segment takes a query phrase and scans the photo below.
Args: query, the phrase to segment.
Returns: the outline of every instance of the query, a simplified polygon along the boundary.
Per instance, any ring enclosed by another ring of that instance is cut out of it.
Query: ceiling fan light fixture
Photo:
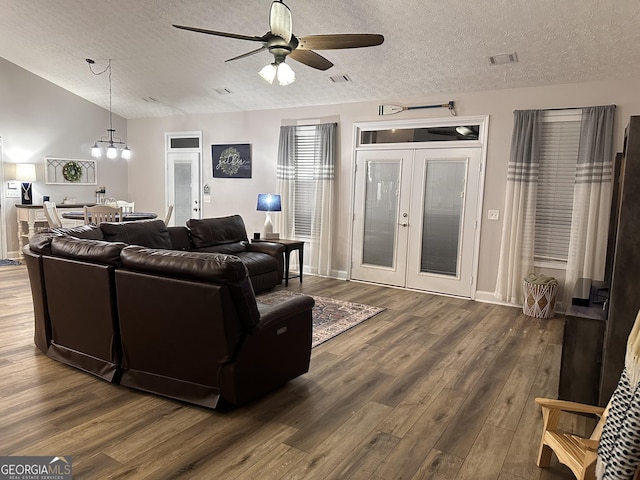
[[[262,78],[270,84],[272,84],[275,78],[278,69],[275,63],[270,63],[262,68],[258,73]]]
[[[473,130],[470,128],[466,126],[459,126],[455,128],[455,129],[457,133],[463,136],[467,136],[473,133]]]
[[[283,86],[291,84],[295,81],[295,73],[291,67],[287,64],[283,62],[278,65],[277,70],[277,76],[279,85]]]
[[[292,33],[292,18],[290,9],[284,4],[283,0],[273,0],[271,7],[269,23],[270,29],[267,33],[261,36],[239,34],[174,24],[173,27],[183,30],[217,36],[262,43],[262,47],[253,50],[226,60],[225,62],[239,60],[266,50],[273,55],[275,61],[258,72],[264,79],[271,84],[277,75],[280,85],[287,85],[295,81],[295,74],[291,68],[284,64],[284,60],[288,56],[294,60],[316,69],[324,71],[333,67],[333,63],[313,50],[321,50],[346,49],[377,46],[384,42],[384,36],[380,34],[330,34],[310,35],[298,37]]]

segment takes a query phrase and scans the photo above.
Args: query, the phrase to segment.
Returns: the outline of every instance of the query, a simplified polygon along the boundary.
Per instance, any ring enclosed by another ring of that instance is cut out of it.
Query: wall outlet
[[[488,219],[491,220],[499,220],[499,210],[488,210]]]

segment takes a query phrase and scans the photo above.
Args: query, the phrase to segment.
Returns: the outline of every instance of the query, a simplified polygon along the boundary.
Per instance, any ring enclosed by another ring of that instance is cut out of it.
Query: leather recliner
[[[122,267],[115,272],[118,307],[123,354],[121,384],[212,408],[216,407],[221,397],[231,404],[244,404],[308,371],[311,348],[313,298],[305,296],[295,297],[277,305],[259,310],[245,264],[235,256],[199,252],[156,250],[139,247],[127,247],[121,252]]]
[[[221,253],[234,255],[241,259],[247,268],[255,291],[269,290],[282,282],[284,267],[284,245],[272,242],[249,243],[244,222],[240,214],[224,217],[187,220],[187,226],[194,249],[200,252]]]

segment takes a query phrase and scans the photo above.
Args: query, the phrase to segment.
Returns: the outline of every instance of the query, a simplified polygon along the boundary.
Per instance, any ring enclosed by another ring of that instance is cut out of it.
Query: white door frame
[[[372,122],[360,122],[354,123],[353,132],[353,145],[350,190],[351,201],[350,206],[349,247],[347,270],[347,279],[352,279],[353,250],[352,246],[354,235],[355,184],[356,178],[355,169],[357,152],[363,150],[389,150],[437,148],[456,148],[481,147],[481,156],[476,217],[477,223],[474,234],[474,254],[472,270],[471,299],[475,299],[477,284],[482,216],[487,152],[487,145],[489,121],[489,115],[479,116],[451,117],[432,119],[391,120]],[[460,125],[479,125],[478,140],[452,141],[412,142],[361,145],[360,136],[361,132],[368,131],[397,129],[454,126]]]
[[[168,206],[170,194],[172,173],[170,171],[170,155],[178,153],[194,153],[198,154],[198,167],[197,171],[198,179],[198,184],[196,188],[197,193],[194,196],[198,205],[198,213],[197,218],[201,218],[202,212],[203,195],[202,188],[203,184],[202,147],[202,131],[184,131],[180,132],[165,132],[165,209]],[[178,138],[193,138],[198,137],[198,147],[177,148],[171,147],[171,140]],[[175,210],[173,217],[175,219]]]
[[[1,135],[0,138],[0,259],[7,258],[7,226],[6,222],[8,217],[6,214],[7,208],[7,200],[5,196],[5,189],[6,189],[4,173],[5,168],[3,156],[3,143]]]

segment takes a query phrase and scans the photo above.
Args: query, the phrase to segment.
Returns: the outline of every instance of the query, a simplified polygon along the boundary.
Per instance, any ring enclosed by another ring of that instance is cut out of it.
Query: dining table
[[[124,212],[122,221],[129,221],[146,220],[153,219],[157,218],[157,214],[152,212]],[[67,219],[78,220],[84,220],[84,211],[70,211],[62,213],[62,217]],[[89,212],[89,218],[91,215]]]

